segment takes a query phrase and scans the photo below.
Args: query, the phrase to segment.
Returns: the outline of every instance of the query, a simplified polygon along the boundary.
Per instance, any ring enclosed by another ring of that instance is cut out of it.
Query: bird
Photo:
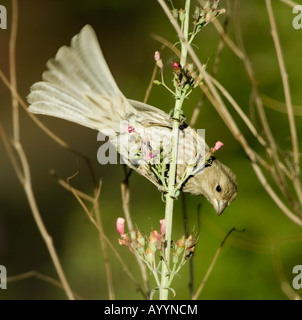
[[[152,182],[160,190],[164,192],[169,174],[169,169],[171,158],[171,145],[173,121],[173,117],[160,109],[142,102],[126,98],[117,85],[106,62],[94,30],[90,25],[86,25],[71,40],[70,46],[62,46],[54,57],[47,62],[47,69],[42,75],[42,81],[37,82],[32,85],[27,99],[29,103],[28,111],[38,114],[51,116],[67,120],[97,130],[107,136],[114,147],[128,166]],[[180,184],[181,191],[196,195],[204,196],[212,205],[219,216],[225,209],[237,197],[237,186],[236,177],[232,170],[223,164],[211,154],[211,150],[206,143],[203,135],[182,121],[179,125],[177,152],[177,164],[175,180],[175,185]]]

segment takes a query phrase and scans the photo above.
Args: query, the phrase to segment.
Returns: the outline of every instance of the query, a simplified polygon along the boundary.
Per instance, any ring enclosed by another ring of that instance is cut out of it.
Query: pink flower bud
[[[160,221],[161,227],[161,233],[162,235],[165,234],[165,219],[161,219]]]
[[[212,152],[214,152],[220,149],[224,144],[222,143],[223,142],[217,141],[215,145],[212,150],[214,151]]]
[[[172,62],[172,66],[175,70],[179,70],[180,68],[180,64],[177,62]]]
[[[156,51],[154,55],[154,59],[155,61],[159,61],[160,59],[160,52],[158,51]]]
[[[119,234],[122,235],[124,234],[125,221],[126,220],[122,218],[118,218],[116,222],[116,227]]]
[[[157,66],[161,69],[163,68],[163,63],[161,59],[160,58],[160,52],[158,51],[156,51],[154,55],[154,59],[156,62]]]

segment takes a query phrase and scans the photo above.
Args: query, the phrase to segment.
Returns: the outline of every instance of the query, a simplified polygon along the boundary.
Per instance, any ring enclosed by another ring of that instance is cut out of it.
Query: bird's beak
[[[222,213],[229,204],[227,201],[220,200],[214,199],[212,205],[213,203],[213,206],[215,210],[216,211],[218,216]]]

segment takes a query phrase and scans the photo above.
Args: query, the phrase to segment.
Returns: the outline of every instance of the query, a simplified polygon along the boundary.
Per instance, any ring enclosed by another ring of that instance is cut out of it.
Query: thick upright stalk
[[[168,188],[168,192],[166,196],[165,219],[165,226],[166,244],[164,262],[162,263],[161,278],[161,285],[159,291],[159,296],[160,300],[168,300],[169,284],[170,257],[171,241],[172,232],[173,210],[174,205],[175,193],[177,162],[178,147],[179,131],[179,122],[181,118],[181,110],[185,95],[182,91],[176,88],[175,94],[176,98],[173,115],[173,123],[171,145],[171,160],[169,170]],[[183,23],[183,32],[187,41],[188,35],[189,20],[190,4],[190,0],[187,0],[185,8],[185,19]],[[180,62],[181,66],[184,66],[186,62],[187,52],[186,46],[181,45],[181,60]]]

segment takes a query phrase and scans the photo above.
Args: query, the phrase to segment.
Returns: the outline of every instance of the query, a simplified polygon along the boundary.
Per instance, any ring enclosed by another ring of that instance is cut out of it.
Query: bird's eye
[[[222,190],[220,185],[219,184],[216,188],[217,193],[218,192],[221,192]]]

